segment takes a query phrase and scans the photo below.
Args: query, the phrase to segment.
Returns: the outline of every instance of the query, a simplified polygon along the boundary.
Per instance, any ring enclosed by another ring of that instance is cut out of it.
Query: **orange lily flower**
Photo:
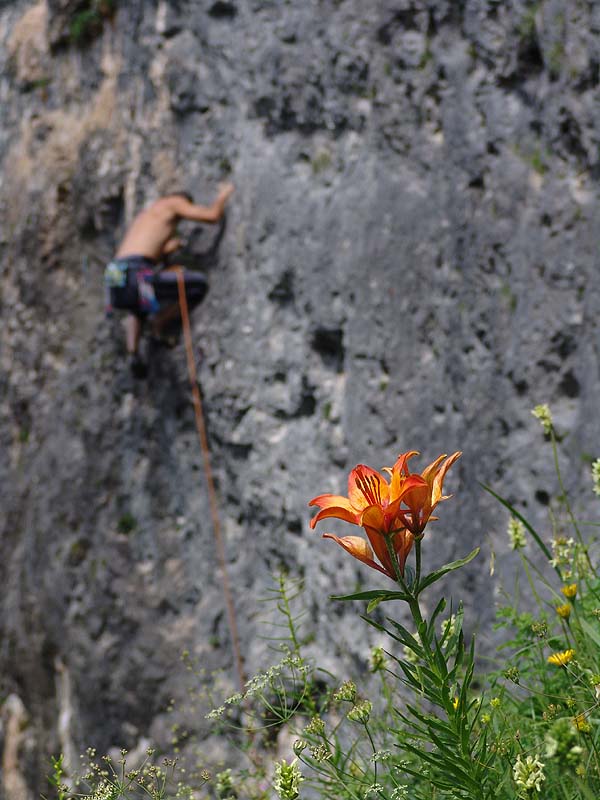
[[[409,472],[406,462],[418,452],[410,451],[399,456],[393,467],[384,469],[390,476],[390,483],[382,475],[366,465],[359,465],[351,471],[348,480],[348,497],[324,493],[314,498],[308,504],[318,506],[320,510],[311,521],[311,529],[322,519],[333,517],[364,527],[369,542],[357,536],[338,537],[328,532],[323,537],[332,539],[358,560],[396,580],[396,570],[387,543],[391,545],[400,573],[404,574],[405,564],[416,536],[421,536],[434,508],[443,497],[441,492],[444,475],[461,453],[455,453],[442,464],[446,457],[442,456],[425,469],[422,475]]]
[[[445,453],[441,455],[421,472],[423,483],[410,488],[403,496],[403,503],[408,506],[409,513],[404,515],[405,524],[409,531],[417,538],[421,537],[429,519],[438,519],[431,514],[440,501],[447,499],[452,495],[442,495],[443,484],[446,474],[462,453],[458,451],[447,457]],[[400,456],[391,471],[392,476],[396,475],[399,481],[405,480],[411,476],[407,464],[408,459],[414,455],[414,451]]]
[[[410,476],[409,480],[387,482],[384,476],[367,466],[360,464],[350,472],[348,480],[348,497],[329,494],[320,495],[312,499],[309,504],[318,506],[320,510],[310,522],[312,529],[321,519],[333,517],[364,527],[369,542],[357,536],[340,537],[327,533],[323,537],[333,539],[354,557],[396,581],[395,569],[385,538],[390,538],[402,575],[405,563],[413,543],[413,537],[408,531],[400,515],[400,504],[405,493],[411,488],[423,483],[421,476]],[[380,563],[375,562],[375,554]]]

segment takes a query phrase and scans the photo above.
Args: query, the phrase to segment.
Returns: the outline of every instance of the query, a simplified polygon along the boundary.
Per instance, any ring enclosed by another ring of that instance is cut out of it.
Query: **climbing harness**
[[[217,494],[214,482],[210,459],[210,452],[198,383],[194,357],[185,285],[184,272],[181,267],[176,267],[178,294],[186,349],[187,365],[194,406],[196,426],[203,458],[213,529],[215,540],[218,560],[222,576],[222,584],[226,605],[232,646],[240,690],[243,690],[246,681],[244,673],[236,621],[234,605],[227,572],[225,553],[218,510]]]

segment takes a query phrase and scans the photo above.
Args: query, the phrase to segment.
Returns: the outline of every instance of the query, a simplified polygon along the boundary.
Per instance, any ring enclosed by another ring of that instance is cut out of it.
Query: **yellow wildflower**
[[[457,710],[459,705],[459,698],[457,697],[455,697],[452,702],[452,703],[454,710]]]
[[[570,599],[574,599],[577,593],[577,585],[578,584],[574,583],[561,587],[561,591],[566,598]]]
[[[581,732],[588,732],[592,729],[590,725],[586,718],[585,714],[582,713],[577,715],[573,718],[573,723],[576,729]]]
[[[559,616],[564,619],[568,619],[570,615],[571,611],[571,607],[568,603],[556,607],[556,611]]]
[[[547,659],[548,663],[553,664],[559,666],[566,666],[572,659],[575,654],[575,649],[567,649],[567,650],[551,654]]]

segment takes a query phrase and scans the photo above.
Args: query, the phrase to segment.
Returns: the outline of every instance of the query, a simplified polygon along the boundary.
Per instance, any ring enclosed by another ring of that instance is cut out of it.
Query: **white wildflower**
[[[557,567],[561,568],[563,577],[565,580],[569,578],[571,574],[570,570],[565,572],[565,569],[571,567],[575,548],[575,543],[573,538],[566,538],[563,536],[556,536],[551,543],[551,548],[553,557],[550,561],[551,566],[555,568]]]
[[[409,646],[405,645],[403,647],[404,656],[408,662],[415,665],[419,663],[419,656]],[[420,646],[421,642],[419,634],[416,631],[413,637]]]
[[[275,774],[273,782],[273,787],[280,800],[296,800],[299,796],[299,785],[303,781],[303,777],[300,772],[297,759],[294,759],[289,765],[284,758],[283,760],[275,764]]]
[[[212,710],[205,715],[205,718],[211,720],[218,719],[222,717],[226,710],[225,706],[223,705],[219,707]]]
[[[538,756],[527,756],[523,762],[519,754],[513,767],[513,778],[519,790],[519,796],[527,798],[533,790],[541,793],[541,785],[545,778],[543,771],[544,764],[540,762]]]
[[[521,549],[526,546],[525,527],[522,521],[515,517],[511,517],[508,524],[507,531],[511,549],[514,550]]]
[[[449,638],[455,635],[457,628],[457,624],[456,626],[457,619],[455,614],[451,614],[449,618],[442,621],[441,623],[440,630],[442,638]]]
[[[352,721],[366,724],[369,720],[372,708],[371,702],[367,700],[364,700],[357,703],[347,714],[347,718]]]
[[[591,470],[593,485],[593,490],[594,494],[600,496],[600,458],[592,462]]]
[[[535,417],[540,421],[546,435],[550,434],[553,428],[552,414],[547,404],[542,404],[535,406],[531,413]]]
[[[386,761],[390,759],[392,754],[389,750],[378,750],[373,753],[370,760],[374,763]]]

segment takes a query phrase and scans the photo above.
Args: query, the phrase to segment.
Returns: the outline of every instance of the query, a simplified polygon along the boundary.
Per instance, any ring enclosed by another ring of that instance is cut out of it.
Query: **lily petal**
[[[387,548],[384,533],[389,530],[383,511],[379,506],[371,506],[364,511],[361,517],[360,522],[364,529],[371,545],[379,561],[383,564],[390,576],[394,576],[394,567]]]
[[[414,456],[418,455],[418,451],[409,451],[400,455],[393,466],[390,471],[391,476],[390,495],[392,499],[398,498],[401,494],[403,490],[405,481],[410,474],[407,465],[408,460]]]
[[[348,497],[350,502],[354,508],[362,510],[368,506],[381,504],[387,502],[389,494],[389,486],[386,480],[380,473],[365,465],[359,463],[350,473],[348,480]]]
[[[399,455],[391,471],[408,475],[409,473],[407,465],[408,460],[416,455],[419,455],[419,451],[412,451],[408,451],[404,453]]]
[[[310,525],[313,530],[317,522],[321,519],[329,517],[335,517],[354,524],[358,524],[358,514],[357,510],[353,508],[348,498],[339,495],[327,494],[322,494],[314,498],[309,502],[309,506],[316,505],[321,509],[311,521]]]
[[[457,451],[447,458],[438,471],[434,478],[432,492],[432,509],[440,500],[448,498],[442,496],[442,491],[443,483],[446,474],[449,469],[458,459],[462,455],[462,451]]]
[[[307,504],[310,506],[318,506],[319,508],[323,508],[331,506],[344,507],[350,511],[354,510],[348,498],[343,496],[326,493],[327,494],[322,494],[315,497]]]
[[[319,520],[326,518],[337,518],[352,524],[359,524],[359,520],[360,514],[353,510],[349,510],[347,507],[339,505],[334,505],[322,508],[310,521],[310,526],[313,530]]]
[[[352,536],[342,537],[338,537],[333,534],[325,533],[322,537],[334,540],[336,542],[351,555],[358,560],[379,571],[391,578],[394,577],[388,571],[375,562],[373,551],[368,543],[361,537]]]
[[[432,483],[438,470],[438,467],[447,456],[447,454],[442,454],[429,465],[425,468],[421,474],[424,479],[428,481],[428,483]],[[428,479],[431,474],[431,480]]]

